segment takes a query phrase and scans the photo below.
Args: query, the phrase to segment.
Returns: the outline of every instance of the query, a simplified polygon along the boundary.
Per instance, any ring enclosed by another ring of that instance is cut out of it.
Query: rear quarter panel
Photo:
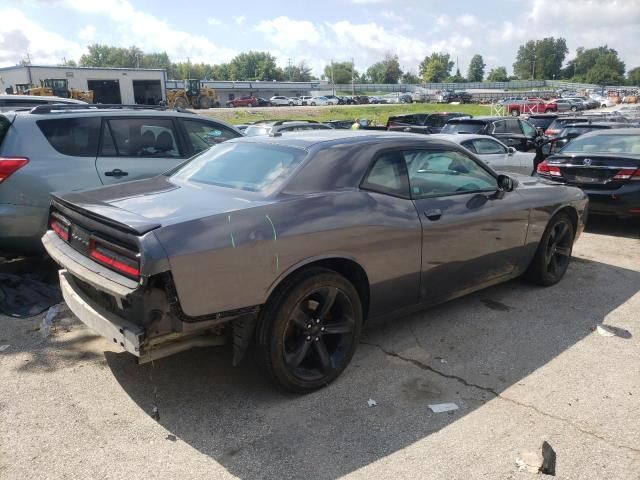
[[[417,301],[418,296],[421,247],[421,229],[415,208],[411,201],[363,191],[352,190],[304,196],[225,215],[218,215],[160,229],[155,234],[166,251],[182,308],[190,317],[263,304],[274,287],[291,272],[312,261],[327,258],[344,258],[353,260],[364,268],[371,286],[371,309],[383,313]]]

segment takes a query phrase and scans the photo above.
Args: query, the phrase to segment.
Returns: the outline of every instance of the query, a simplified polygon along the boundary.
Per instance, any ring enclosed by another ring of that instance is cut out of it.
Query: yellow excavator
[[[184,79],[185,88],[181,89],[173,89],[167,91],[167,106],[174,108],[184,108],[205,109],[213,107],[219,107],[220,103],[215,89],[207,87],[201,85],[200,80],[196,79]]]
[[[40,87],[33,86],[26,84],[16,84],[16,88],[20,94],[40,96],[57,96],[63,98],[70,98],[84,101],[88,103],[93,103],[94,95],[93,90],[84,91],[73,88],[69,89],[67,79],[45,79],[40,81],[41,85]],[[22,94],[20,92],[22,88]]]

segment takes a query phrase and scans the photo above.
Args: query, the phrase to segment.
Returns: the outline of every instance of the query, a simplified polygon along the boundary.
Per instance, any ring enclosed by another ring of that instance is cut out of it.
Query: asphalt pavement
[[[640,224],[594,219],[576,245],[573,261],[562,283],[550,288],[535,287],[520,280],[493,287],[406,318],[368,328],[350,367],[333,385],[306,396],[285,395],[275,390],[250,360],[233,369],[228,348],[201,348],[139,367],[129,354],[116,351],[112,344],[96,336],[71,317],[60,319],[46,338],[40,328],[42,314],[27,320],[0,316],[0,479],[82,478],[145,479],[234,478],[473,479],[515,479],[540,478],[521,465],[538,454],[545,440],[556,455],[556,477],[566,479],[640,479]],[[455,403],[457,410],[435,414],[428,405]]]

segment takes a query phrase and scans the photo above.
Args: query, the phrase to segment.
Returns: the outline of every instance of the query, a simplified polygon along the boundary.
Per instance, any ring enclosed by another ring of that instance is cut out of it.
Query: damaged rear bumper
[[[61,288],[64,300],[72,312],[87,326],[92,330],[117,344],[128,352],[138,357],[141,356],[142,345],[144,341],[144,329],[140,326],[119,317],[108,311],[84,296],[67,270],[63,269],[59,272]]]

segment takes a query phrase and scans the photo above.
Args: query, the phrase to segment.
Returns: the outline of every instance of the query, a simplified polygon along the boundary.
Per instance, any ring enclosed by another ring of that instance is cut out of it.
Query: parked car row
[[[249,345],[255,345],[257,358],[277,385],[294,392],[309,392],[334,381],[350,363],[365,321],[431,305],[523,275],[537,284],[548,286],[561,281],[569,265],[573,244],[584,228],[588,212],[640,218],[640,132],[621,116],[533,114],[528,117],[472,117],[456,111],[392,116],[383,131],[346,131],[350,122],[338,120],[324,124],[309,120],[264,120],[245,125],[244,133],[225,123],[188,113],[148,108],[42,105],[30,111],[0,113],[0,250],[36,251],[37,241],[61,267],[60,283],[67,306],[88,326],[145,363],[197,346],[219,344],[222,338],[232,338],[234,363],[243,357]],[[541,143],[566,140],[566,144],[536,165]]]

